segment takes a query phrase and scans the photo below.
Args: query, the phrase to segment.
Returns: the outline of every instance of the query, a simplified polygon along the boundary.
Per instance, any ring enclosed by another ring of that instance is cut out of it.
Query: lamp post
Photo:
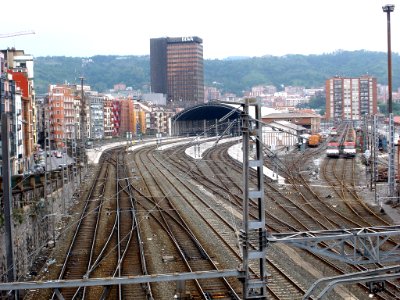
[[[391,51],[391,34],[390,17],[390,13],[394,11],[394,5],[392,4],[388,4],[382,7],[383,11],[387,14],[387,34],[388,60],[388,114],[392,113],[392,72]]]
[[[392,110],[392,72],[391,49],[391,42],[390,19],[390,13],[394,11],[394,4],[388,4],[382,7],[383,11],[387,14],[387,39],[388,55],[387,53],[388,59],[388,103],[389,125],[389,159],[388,176],[389,196],[392,197],[394,196],[394,136],[394,126]]]

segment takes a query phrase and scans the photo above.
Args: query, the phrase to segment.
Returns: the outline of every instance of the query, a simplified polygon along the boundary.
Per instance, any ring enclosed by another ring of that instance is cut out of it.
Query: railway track
[[[376,208],[369,207],[361,197],[357,193],[357,178],[354,161],[350,159],[324,159],[322,165],[322,173],[328,185],[324,189],[325,193],[330,187],[337,195],[340,200],[332,203],[333,199],[325,199],[320,196],[318,191],[313,191],[312,187],[304,177],[304,172],[288,172],[285,177],[291,178],[293,187],[298,180],[299,188],[306,189],[308,195],[314,206],[319,203],[330,202],[326,207],[325,211],[329,211],[330,218],[337,228],[342,228],[343,224],[348,224],[344,228],[378,226],[385,226],[391,224],[389,220],[380,214]],[[369,269],[375,269],[383,266],[380,264],[376,264],[357,266],[351,266],[339,263],[336,263],[333,269],[336,270],[337,275],[353,272],[362,271]],[[397,299],[400,290],[397,282],[386,282],[386,291],[375,296],[376,298],[387,299]],[[305,152],[302,156],[310,156],[315,157],[315,152],[321,152],[323,149]],[[347,167],[343,164],[337,168],[331,166],[336,166],[336,161],[347,162]],[[391,243],[390,247],[398,244],[398,240],[390,239],[388,243]],[[327,179],[327,174],[334,174],[333,178]],[[292,168],[300,168],[295,161]],[[348,246],[348,251],[354,251],[352,247]],[[300,176],[290,176],[290,174],[297,174]],[[367,290],[366,286],[358,285]],[[304,162],[299,165],[303,166]],[[382,250],[386,249],[385,245]],[[368,222],[364,221],[368,218]],[[328,262],[326,264],[333,264]]]
[[[83,211],[75,227],[71,242],[59,271],[58,279],[74,279],[139,275],[147,274],[141,238],[140,226],[138,226],[134,200],[129,182],[129,174],[126,168],[125,153],[124,148],[104,153],[100,162],[98,171],[91,187],[84,201]],[[153,299],[150,285],[124,285],[122,286],[75,288],[64,288],[59,291],[64,299],[133,299],[137,297],[141,299]],[[54,293],[49,295],[49,291],[42,291],[39,296],[40,299],[58,299],[58,295]]]
[[[376,208],[370,208],[365,202],[357,193],[356,174],[355,169],[354,160],[344,159],[324,159],[322,166],[322,173],[328,184],[327,189],[330,184],[332,190],[336,193],[339,199],[339,203],[331,204],[326,207],[333,212],[329,215],[335,216],[337,228],[341,228],[339,224],[347,224],[347,228],[355,227],[382,226],[390,225],[390,221],[378,213]],[[387,290],[374,297],[385,299],[396,299],[400,290],[397,282],[386,282]],[[368,269],[375,269],[383,266],[379,264],[374,265],[362,266],[341,266],[339,274],[360,271],[364,271]],[[311,188],[302,175],[300,177],[301,186],[307,188],[316,200],[323,201]],[[347,167],[343,164],[336,169],[336,161],[347,162]],[[399,243],[398,241],[390,240],[392,246]],[[335,174],[331,178],[327,179],[327,174]],[[341,205],[343,209],[335,209]],[[349,251],[354,251],[349,246]],[[331,206],[335,208],[331,210]],[[385,250],[384,246],[381,250]],[[336,270],[339,265],[337,263]],[[363,288],[366,289],[365,285]]]
[[[322,258],[317,258],[320,264],[324,265],[323,269],[330,269],[332,270],[329,276],[343,274],[350,271],[354,272],[355,270],[345,265],[338,268],[334,262],[330,262]],[[343,221],[343,217],[339,215],[331,220],[331,221],[327,223],[326,221],[322,227],[320,222],[318,229],[327,229],[326,224],[330,224],[331,228],[341,228],[339,224]],[[320,209],[312,208],[314,214],[310,214],[311,218],[309,219],[313,219],[316,214],[326,214],[326,204],[320,204],[322,205]],[[194,175],[198,180],[200,174],[195,172],[196,167],[192,166],[188,167],[185,161],[186,168],[190,169],[190,173]],[[368,291],[365,286],[360,286],[361,290],[356,290],[355,293],[364,294]],[[298,209],[305,205],[314,206],[316,205],[313,203],[303,202],[298,205]],[[228,176],[225,176],[221,172],[217,172],[220,174],[219,178],[227,178]],[[319,202],[323,203],[323,199],[317,195],[317,193],[313,192],[316,196],[314,197],[319,197]],[[223,160],[220,158],[217,159],[217,164],[221,164],[222,161],[226,161],[226,159]],[[296,213],[291,214],[297,216],[303,213],[299,213],[299,209]],[[301,194],[297,188],[296,192],[290,194]],[[293,206],[293,202],[290,202],[290,204],[286,203],[286,206]],[[304,183],[303,182],[300,184],[296,184],[303,188]],[[392,295],[388,297],[382,297],[382,299],[390,299]],[[232,168],[229,168],[230,172],[229,175],[232,176]],[[308,255],[313,257],[313,261],[316,259],[315,255]],[[211,159],[207,159],[205,156],[205,161],[211,161]],[[200,167],[204,170],[208,169],[203,166]],[[341,220],[336,220],[335,222],[335,218],[341,218]],[[311,230],[309,227],[305,229],[302,230]],[[305,160],[302,160],[303,165]],[[304,194],[307,195],[307,194],[304,190]],[[302,201],[305,201],[304,196],[303,199]],[[222,182],[227,180],[223,179]],[[212,179],[216,181],[214,177]],[[284,206],[283,202],[281,206]],[[313,223],[316,223],[315,219]],[[297,222],[303,224],[303,222]],[[232,181],[229,183],[232,184]],[[356,226],[349,226],[354,227]],[[201,165],[201,163],[198,164]],[[335,210],[332,211],[335,212]]]
[[[193,160],[184,153],[185,146],[181,146],[162,151],[155,151],[154,147],[145,147],[130,153],[127,160],[124,151],[112,151],[103,156],[96,182],[91,189],[79,222],[65,262],[60,270],[60,278],[71,279],[111,276],[123,276],[228,269],[237,268],[241,260],[240,246],[238,242],[238,231],[241,227],[242,207],[242,166],[227,155],[228,143],[211,149],[201,160]],[[379,215],[369,216],[359,200],[352,200],[350,207],[342,203],[336,207],[311,185],[300,170],[306,160],[316,154],[311,152],[298,157],[294,154],[276,164],[280,173],[287,178],[283,187],[265,178],[266,219],[269,233],[340,228],[344,223],[349,227],[358,227],[362,224],[385,224],[386,220]],[[318,278],[353,272],[354,268],[348,265],[330,261],[303,250],[293,250],[285,246],[271,245],[268,250],[267,261],[268,282],[267,291],[270,299],[300,299],[310,285]],[[93,287],[85,289],[61,289],[64,299],[170,299],[179,293],[197,299],[240,299],[242,286],[236,278],[222,278],[218,280],[192,280],[182,283],[155,283],[144,285]],[[347,294],[362,298],[368,293],[365,285],[354,285],[347,288],[338,287],[326,299],[339,299]],[[396,299],[399,290],[395,282],[389,284],[388,292],[377,295],[376,299]],[[354,186],[338,188],[336,195],[346,197],[357,193]],[[341,180],[345,187],[351,180],[343,178],[347,172],[334,179],[333,190]],[[327,176],[338,176],[340,172],[326,169]],[[250,214],[257,215],[257,210],[250,204]],[[256,274],[258,266],[250,266]],[[365,215],[364,220],[357,215]]]
[[[135,162],[138,170],[141,170],[139,177],[143,178],[143,182],[140,186],[144,186],[142,200],[150,201],[155,209],[151,209],[151,215],[171,238],[174,244],[175,249],[171,250],[171,253],[178,253],[173,256],[179,256],[181,261],[181,272],[218,270],[219,268],[206,248],[194,232],[189,224],[189,222],[183,215],[182,208],[183,202],[197,196],[181,183],[169,180],[167,171],[160,168],[160,163],[152,157],[153,149],[144,149],[139,151],[135,156]],[[238,282],[229,283],[227,279],[222,278],[218,280],[199,280],[191,281],[186,283],[186,290],[194,299],[199,298],[210,297],[210,299],[239,299],[238,292],[231,286],[234,285],[238,288]],[[203,224],[203,228],[211,225]],[[145,197],[146,190],[149,196]],[[157,180],[157,178],[163,178],[164,180]],[[155,199],[153,204],[151,199]]]
[[[189,174],[198,181],[201,185],[210,190],[214,191],[214,195],[220,195],[218,208],[221,208],[222,214],[225,209],[231,210],[233,209],[240,220],[242,211],[241,202],[241,195],[234,193],[230,193],[230,191],[241,191],[241,182],[237,176],[241,177],[241,169],[228,167],[224,172],[220,166],[224,166],[224,162],[227,158],[220,158],[226,152],[227,146],[222,149],[218,148],[214,149],[200,161],[196,162],[188,160],[182,160],[178,153],[173,153],[176,155],[167,154],[164,156],[170,158],[167,162],[177,168],[181,174]],[[271,287],[268,286],[268,290],[275,299],[300,299],[302,294],[304,294],[304,290],[291,275],[282,271],[280,266],[275,261],[267,259],[268,265],[267,270],[271,277]],[[282,224],[289,226],[284,222],[280,221],[273,216],[273,214],[269,214],[269,216],[282,226]],[[257,212],[253,206],[252,214],[256,217]],[[214,206],[213,211],[218,209]],[[183,173],[186,169],[188,173]],[[214,176],[218,174],[221,176]],[[232,218],[226,218],[229,220]]]

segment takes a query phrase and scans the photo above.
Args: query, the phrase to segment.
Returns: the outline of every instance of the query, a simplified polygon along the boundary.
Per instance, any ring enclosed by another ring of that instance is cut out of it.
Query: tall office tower
[[[167,95],[167,106],[172,107],[179,107],[186,108],[197,104],[204,103],[204,85],[203,62],[203,51],[202,40],[198,37],[183,37],[173,38],[168,37],[164,38],[155,38],[150,40],[151,87],[153,93],[161,93]]]
[[[363,115],[373,115],[377,113],[377,79],[369,76],[362,76],[358,78],[352,78],[334,77],[326,80],[326,118],[332,120],[362,120]]]

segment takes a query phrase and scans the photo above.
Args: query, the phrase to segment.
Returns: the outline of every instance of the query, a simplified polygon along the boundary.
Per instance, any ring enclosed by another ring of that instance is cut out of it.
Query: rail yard
[[[242,225],[242,165],[227,154],[229,147],[238,142],[230,142],[213,147],[199,159],[194,159],[184,153],[188,144],[178,144],[165,150],[160,150],[154,145],[145,146],[132,152],[123,147],[104,152],[98,165],[93,171],[92,184],[83,197],[81,216],[63,234],[63,243],[68,243],[68,247],[53,254],[58,263],[49,267],[45,273],[39,273],[38,279],[73,279],[191,272],[238,268],[241,261],[241,250],[238,233]],[[272,158],[266,153],[265,166],[278,165],[279,174],[285,178],[285,184],[281,185],[265,177],[266,224],[268,232],[273,233],[391,225],[392,221],[375,206],[370,206],[361,196],[359,192],[364,185],[361,167],[357,159],[333,159],[325,157],[323,146],[316,148],[310,148],[302,153],[296,150]],[[322,277],[334,276],[379,267],[375,265],[357,267],[324,258],[306,251],[274,243],[267,249],[268,299],[301,299],[313,282]],[[167,282],[83,288],[63,288],[59,291],[65,299],[208,299],[240,299],[242,295],[241,283],[236,277],[216,279],[189,280],[181,284]],[[325,299],[365,299],[370,289],[364,284],[355,284],[335,288]],[[386,281],[385,291],[375,295],[376,299],[395,299],[399,297],[399,283]],[[58,299],[52,290],[36,290],[27,294],[26,299]],[[310,168],[314,159],[321,159],[320,167]],[[398,243],[397,237],[391,243]]]

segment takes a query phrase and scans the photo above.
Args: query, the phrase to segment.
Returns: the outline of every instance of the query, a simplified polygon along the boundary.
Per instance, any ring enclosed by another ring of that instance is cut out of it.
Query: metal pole
[[[261,107],[260,102],[253,99],[246,98],[243,104],[242,123],[243,139],[242,143],[243,159],[243,223],[240,235],[240,239],[242,244],[243,254],[242,278],[243,280],[243,299],[266,299],[266,231],[265,212],[263,175],[263,150],[262,137],[261,114]],[[255,167],[257,171],[257,179],[256,188],[250,189],[250,167]],[[255,138],[256,151],[255,155],[256,159],[250,159],[249,154],[249,145],[250,135]],[[249,212],[250,198],[258,207],[258,217],[254,218],[250,218]],[[250,105],[255,106],[255,123],[250,123],[249,108]],[[251,274],[250,269],[250,265],[254,266],[258,262],[259,274]]]
[[[395,193],[395,169],[394,171],[395,166],[394,159],[395,159],[394,138],[394,124],[393,113],[390,113],[389,116],[389,160],[388,173],[389,197],[393,197]]]
[[[80,110],[81,128],[81,151],[80,155],[81,159],[81,163],[80,170],[82,170],[82,167],[86,166],[86,155],[85,151],[86,137],[86,105],[85,103],[83,85],[84,77],[80,77],[81,83],[81,106]]]
[[[243,288],[243,295],[246,295],[248,288],[247,283],[249,279],[248,250],[248,241],[246,236],[249,231],[249,214],[248,216],[249,208],[249,150],[248,152],[250,134],[249,136],[249,112],[248,99],[244,99],[247,101],[243,107],[242,120],[242,134],[243,142],[242,140],[243,164],[243,229],[245,236],[242,241],[243,255],[243,270],[245,273]]]
[[[397,178],[399,178],[400,180],[400,149],[398,146],[397,148]],[[400,192],[399,188],[400,188],[399,184],[397,184],[397,189],[396,193],[397,197],[397,203],[399,203]],[[397,180],[396,181],[397,183]]]
[[[394,5],[389,4],[382,7],[383,11],[386,12],[387,16],[387,45],[388,51],[387,49],[388,63],[388,114],[392,113],[392,72],[391,51],[391,32],[390,17],[390,13],[394,11]]]
[[[48,189],[48,180],[50,184],[50,193],[54,192],[53,191],[52,186],[52,158],[50,140],[50,129],[49,124],[48,117],[45,112],[45,145],[46,158],[45,166],[46,164],[45,176],[44,197],[46,203],[48,203],[48,200],[51,201],[51,214],[53,218],[52,221],[52,237],[54,245],[56,240],[55,237],[55,220],[54,203],[51,193],[49,198]],[[47,155],[49,155],[50,163],[49,169],[48,167],[47,169],[48,164],[48,160]],[[51,174],[48,177],[47,174]]]
[[[374,115],[373,120],[374,124],[373,147],[373,168],[371,176],[372,176],[374,185],[375,192],[376,194],[377,188],[377,183],[376,185],[378,173],[377,166],[377,160],[378,156],[377,152],[379,147],[379,138],[377,129],[378,127],[378,122],[377,115]]]
[[[63,202],[62,204],[63,208],[62,206],[63,212],[61,213],[65,214],[66,212],[66,201],[65,196],[66,198],[65,188],[66,190],[65,181],[65,175],[66,175],[64,170],[65,168],[63,163],[62,168],[62,173],[61,171],[62,179],[62,199],[63,197],[62,202]]]
[[[11,178],[10,162],[9,129],[9,119],[7,113],[3,112],[1,117],[2,121],[2,130],[1,128],[2,136],[2,166],[3,188],[3,203],[4,207],[5,227],[6,258],[7,266],[7,278],[8,282],[13,282],[16,280],[16,276],[13,252],[13,235],[12,212],[12,201]],[[18,291],[12,291],[12,295],[14,295],[15,299],[18,299]]]
[[[383,11],[387,14],[387,40],[388,54],[387,52],[388,60],[388,103],[389,125],[389,159],[388,176],[389,196],[392,197],[394,196],[394,136],[394,129],[392,109],[392,72],[391,49],[391,36],[390,17],[390,13],[394,11],[394,5],[389,4],[382,7]]]
[[[364,131],[363,138],[363,147],[362,151],[365,152],[367,148],[367,142],[368,128],[367,119],[367,115],[365,115],[363,116],[364,120],[364,129],[363,133]]]

